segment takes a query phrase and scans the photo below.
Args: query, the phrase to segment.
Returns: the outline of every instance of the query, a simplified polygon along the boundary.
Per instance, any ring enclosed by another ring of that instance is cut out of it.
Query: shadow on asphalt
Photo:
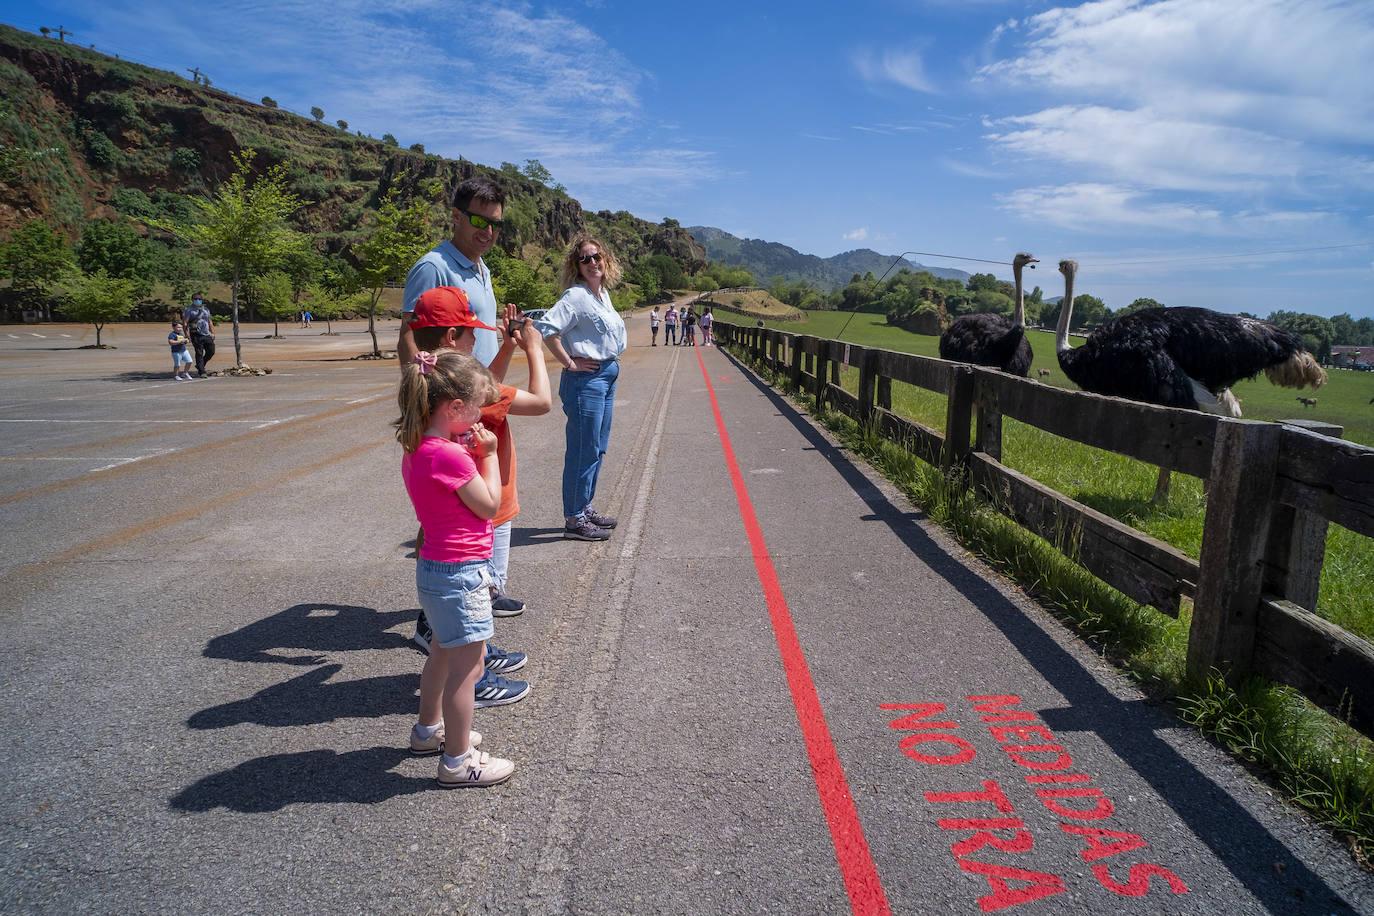
[[[1163,712],[1137,700],[1123,700],[1112,695],[1080,663],[993,586],[949,554],[895,505],[854,465],[844,450],[833,445],[789,402],[726,351],[721,351],[741,372],[811,444],[871,508],[873,519],[887,524],[915,558],[952,585],[994,624],[1046,681],[1069,701],[1069,708],[1037,710],[1040,717],[1054,732],[1094,732],[1123,762],[1155,789],[1164,801],[1245,887],[1272,913],[1340,912],[1349,908],[1341,898],[1223,788],[1155,734],[1155,730],[1187,727]]]
[[[342,803],[375,804],[398,796],[433,791],[434,779],[405,776],[391,771],[410,756],[406,748],[378,747],[339,754],[329,749],[266,756],[247,761],[231,769],[201,779],[172,798],[170,804],[173,809],[189,812],[205,812],[221,807],[244,813],[268,813],[298,803]]]
[[[330,679],[342,670],[343,665],[330,664],[266,688],[248,698],[205,709],[191,716],[186,723],[193,729],[204,730],[251,724],[273,727],[288,727],[332,722],[344,714],[349,718],[372,718],[400,714],[414,714],[419,684],[419,669],[410,674],[365,678],[330,683]]]
[[[552,542],[564,540],[562,527],[550,528],[512,527],[511,547],[547,544]]]
[[[302,650],[312,653],[400,648],[410,644],[406,637],[387,631],[401,622],[415,619],[417,609],[383,612],[371,608],[335,604],[305,603],[296,605],[272,616],[257,620],[238,630],[210,640],[204,652],[206,657],[246,662],[266,662],[306,666],[321,665],[327,660],[321,654],[281,654],[282,650]]]

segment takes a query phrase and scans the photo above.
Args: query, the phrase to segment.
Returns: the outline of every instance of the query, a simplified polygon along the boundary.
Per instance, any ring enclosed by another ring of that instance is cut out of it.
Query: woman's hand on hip
[[[597,372],[601,367],[601,362],[597,360],[583,357],[573,357],[570,371],[583,372]]]

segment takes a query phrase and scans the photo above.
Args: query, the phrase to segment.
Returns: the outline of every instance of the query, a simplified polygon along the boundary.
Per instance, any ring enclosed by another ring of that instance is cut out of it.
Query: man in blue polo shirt
[[[485,325],[497,326],[497,305],[491,275],[481,258],[493,247],[502,222],[505,194],[491,178],[472,177],[459,184],[452,196],[454,229],[453,240],[443,242],[421,258],[407,274],[397,355],[402,368],[413,360],[416,349],[411,324],[415,317],[417,302],[425,292],[438,287],[459,287],[465,292],[472,315]],[[500,671],[511,671],[524,665],[525,653],[498,650],[489,643],[485,662],[486,670],[475,688],[477,708],[518,702],[530,691],[527,683],[500,678]],[[488,367],[500,352],[500,337],[495,331],[469,326],[467,332],[473,335],[471,355]],[[493,616],[515,616],[525,611],[525,603],[496,591],[492,596]],[[510,522],[494,531],[494,550],[509,558]],[[413,639],[424,651],[429,652],[430,628],[421,611]]]
[[[487,325],[496,326],[498,310],[490,272],[481,257],[491,249],[503,224],[502,215],[505,199],[503,190],[490,178],[474,177],[464,180],[455,190],[452,197],[453,240],[442,242],[418,261],[407,274],[402,307],[403,312],[397,354],[401,365],[405,366],[412,360],[416,350],[409,325],[419,296],[432,288],[447,286],[462,288],[477,319]],[[496,332],[476,328],[472,355],[484,365],[490,365],[498,353],[500,342]]]

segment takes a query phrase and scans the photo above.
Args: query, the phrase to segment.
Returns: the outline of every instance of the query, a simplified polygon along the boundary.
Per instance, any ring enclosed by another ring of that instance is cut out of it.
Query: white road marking
[[[46,339],[46,335],[35,333],[37,332],[30,332],[30,336],[42,339]]]
[[[270,420],[251,427],[254,430],[267,428],[285,422],[300,418],[301,415],[292,415],[287,417]]]
[[[110,464],[92,469],[92,473],[108,470],[147,459],[173,453],[181,449],[176,448],[163,449],[155,450],[145,454],[122,459]]]

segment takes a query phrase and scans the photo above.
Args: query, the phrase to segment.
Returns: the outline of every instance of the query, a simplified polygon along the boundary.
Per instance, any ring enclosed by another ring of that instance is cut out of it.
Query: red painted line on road
[[[741,473],[722,416],[700,349],[696,351],[706,385],[726,462],[765,597],[816,785],[854,914],[888,914],[890,910],[837,755],[809,669]]]

